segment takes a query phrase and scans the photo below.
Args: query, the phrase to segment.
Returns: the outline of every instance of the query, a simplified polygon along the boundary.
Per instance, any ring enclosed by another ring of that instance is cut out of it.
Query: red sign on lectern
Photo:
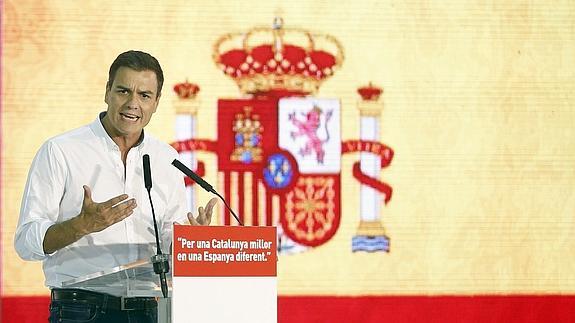
[[[174,277],[191,276],[276,276],[277,272],[276,233],[276,227],[209,226],[199,226],[177,225],[174,227],[173,258],[173,273]]]

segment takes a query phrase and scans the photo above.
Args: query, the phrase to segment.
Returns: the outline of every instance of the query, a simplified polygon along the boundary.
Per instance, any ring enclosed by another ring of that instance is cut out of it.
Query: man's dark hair
[[[114,61],[110,67],[109,72],[109,76],[106,87],[110,90],[116,75],[117,70],[121,67],[127,67],[137,71],[141,71],[152,70],[156,75],[158,84],[157,93],[157,99],[160,95],[164,80],[163,73],[160,65],[156,58],[147,53],[140,51],[130,50],[119,55]]]

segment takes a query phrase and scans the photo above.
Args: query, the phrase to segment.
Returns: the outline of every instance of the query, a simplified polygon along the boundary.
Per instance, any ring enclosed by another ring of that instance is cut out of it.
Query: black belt
[[[153,309],[157,308],[157,302],[155,297],[119,297],[91,291],[76,289],[52,289],[51,294],[51,301],[70,301],[98,306],[103,309],[116,310],[138,310]]]

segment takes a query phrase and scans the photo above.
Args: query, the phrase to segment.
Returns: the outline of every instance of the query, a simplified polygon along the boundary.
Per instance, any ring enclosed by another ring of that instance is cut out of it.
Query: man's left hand
[[[205,207],[201,207],[201,205],[198,209],[198,216],[194,218],[194,217],[191,211],[187,215],[189,221],[191,225],[209,225],[211,221],[213,209],[214,206],[217,202],[217,198],[214,197],[207,203]]]

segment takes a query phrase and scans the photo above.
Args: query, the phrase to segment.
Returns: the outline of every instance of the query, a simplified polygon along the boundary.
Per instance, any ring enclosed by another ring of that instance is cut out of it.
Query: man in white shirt
[[[152,199],[164,250],[169,250],[173,222],[183,223],[187,218],[192,225],[209,225],[216,199],[209,200],[205,208],[200,207],[198,217],[186,212],[186,201],[183,175],[170,164],[178,155],[172,147],[152,137],[143,130],[157,109],[163,83],[163,72],[157,60],[149,54],[137,51],[129,51],[119,55],[111,65],[105,95],[107,111],[101,113],[93,123],[50,139],[40,148],[32,164],[24,193],[14,247],[24,260],[42,260],[47,286],[53,291],[50,309],[50,323],[68,320],[85,320],[91,322],[156,322],[156,301],[152,298],[121,299],[122,291],[109,286],[80,290],[62,289],[62,282],[151,257],[155,252],[155,237],[150,203],[144,186],[142,156],[148,153],[152,172]]]

